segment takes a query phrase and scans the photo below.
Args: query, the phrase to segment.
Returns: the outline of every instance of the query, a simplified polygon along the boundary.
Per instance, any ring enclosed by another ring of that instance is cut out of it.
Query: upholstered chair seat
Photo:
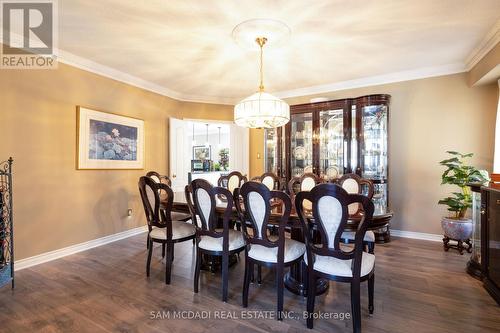
[[[191,214],[182,212],[175,212],[173,211],[172,210],[171,215],[172,220],[177,221],[186,221],[191,219]]]
[[[313,269],[326,274],[344,277],[353,277],[351,266],[352,268],[352,260],[344,260],[329,256],[315,255]],[[366,276],[372,272],[375,264],[375,255],[363,252],[362,256],[361,267],[361,272],[360,276],[362,277]],[[307,259],[307,255],[304,255],[304,261],[307,266],[308,264]]]
[[[198,246],[202,249],[212,251],[223,251],[223,237],[217,238],[209,236],[201,236]],[[229,251],[245,248],[245,242],[244,237],[241,231],[234,230],[229,228]],[[221,229],[216,229],[217,232],[221,233],[224,231]]]
[[[277,263],[278,249],[277,247],[273,248],[269,248],[261,245],[253,244],[248,252],[248,256],[253,259],[260,261],[272,263]],[[291,239],[285,239],[284,256],[284,264],[295,260],[301,256],[305,253],[305,244]]]
[[[196,228],[190,221],[186,222],[182,221],[172,221],[172,240],[182,239],[190,236],[194,236],[196,232]],[[153,239],[166,240],[167,238],[166,228],[153,227],[149,235]]]
[[[346,231],[342,233],[341,238],[342,240],[347,241],[354,241],[355,237],[355,232],[353,231]],[[375,242],[375,235],[373,231],[369,230],[367,230],[363,239],[364,242]]]

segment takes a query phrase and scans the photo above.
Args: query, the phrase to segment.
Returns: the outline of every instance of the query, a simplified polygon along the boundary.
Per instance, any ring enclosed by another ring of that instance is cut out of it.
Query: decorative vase
[[[470,254],[472,250],[472,245],[470,239],[472,235],[473,227],[472,220],[468,218],[455,219],[453,218],[444,217],[441,222],[442,227],[444,235],[443,242],[444,250],[447,251],[451,248],[456,248],[462,255],[464,250],[467,250]],[[450,244],[450,240],[456,242],[456,244]],[[464,242],[468,246],[466,247],[464,246]]]

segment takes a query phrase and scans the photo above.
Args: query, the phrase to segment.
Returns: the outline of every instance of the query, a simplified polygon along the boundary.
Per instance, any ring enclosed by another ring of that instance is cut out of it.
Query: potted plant
[[[442,175],[442,185],[447,184],[457,186],[460,191],[452,192],[452,196],[439,200],[438,204],[446,205],[452,215],[448,217],[443,217],[441,223],[444,233],[443,241],[445,252],[451,247],[457,248],[462,255],[464,249],[463,242],[468,245],[467,252],[471,251],[470,239],[472,232],[472,222],[470,218],[466,217],[467,211],[472,205],[472,194],[468,184],[475,183],[484,183],[489,181],[488,173],[484,170],[479,170],[472,166],[466,163],[473,155],[473,153],[464,154],[454,151],[446,151],[451,157],[439,163],[447,168]],[[456,245],[449,245],[450,240],[457,241]]]

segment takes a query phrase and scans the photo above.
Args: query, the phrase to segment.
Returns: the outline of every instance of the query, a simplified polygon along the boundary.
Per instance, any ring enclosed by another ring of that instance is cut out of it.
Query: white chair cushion
[[[212,251],[222,251],[223,237],[217,238],[211,237],[206,235],[202,236],[198,245],[202,249]],[[235,250],[241,248],[245,246],[245,242],[244,237],[242,232],[230,228],[229,233],[229,251]],[[222,230],[217,229],[216,232],[222,232]]]
[[[352,242],[355,238],[355,232],[353,231],[346,231],[342,233],[341,238],[341,239],[346,240],[352,240]],[[370,230],[366,231],[366,232],[363,240],[366,242],[375,242],[375,235],[373,231]]]
[[[176,212],[172,211],[171,214],[171,216],[172,220],[177,221],[187,220],[191,218],[191,215],[188,213],[180,212]]]
[[[174,240],[183,238],[194,235],[196,231],[195,227],[190,220],[186,222],[180,221],[172,221],[172,239]],[[153,239],[166,240],[167,238],[166,232],[166,228],[153,227],[153,228],[149,235]]]
[[[250,249],[247,255],[253,259],[265,262],[273,263],[277,263],[278,247],[270,248],[260,245],[252,244]],[[304,254],[305,250],[305,244],[291,239],[285,239],[285,243],[284,260],[285,263],[290,262],[298,258]]]
[[[324,273],[337,276],[346,277],[352,277],[351,262],[353,260],[343,260],[328,256],[315,255],[314,270]],[[361,277],[369,274],[372,270],[374,266],[375,262],[375,255],[364,252],[362,254],[361,273]],[[307,266],[307,256],[305,253],[304,260]]]

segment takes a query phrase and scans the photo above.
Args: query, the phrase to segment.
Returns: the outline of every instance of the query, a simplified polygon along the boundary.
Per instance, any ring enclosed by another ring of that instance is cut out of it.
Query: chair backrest
[[[350,173],[344,175],[337,180],[337,184],[347,191],[350,194],[362,194],[366,191],[366,196],[370,199],[372,199],[374,192],[374,186],[372,181],[361,177],[356,174]],[[351,204],[348,210],[350,215],[357,215],[362,212],[362,208],[360,204]]]
[[[260,176],[252,178],[252,181],[257,181],[263,184],[270,190],[281,190],[281,181],[279,177],[275,174],[271,172],[266,172]]]
[[[290,198],[285,192],[270,190],[266,185],[253,181],[242,184],[241,188],[235,190],[234,197],[235,203],[247,243],[252,244],[256,244],[271,248],[278,247],[278,262],[283,261],[284,255],[285,233],[285,228],[289,218],[291,210],[291,202]],[[272,206],[270,202],[277,199],[281,200],[283,205],[282,214],[279,223],[278,240],[270,240],[268,236],[268,227]],[[248,233],[247,225],[248,220],[253,230],[252,234]],[[240,203],[240,197],[242,200],[242,206]]]
[[[299,191],[309,191],[317,185],[322,183],[325,181],[313,173],[305,173],[298,177],[293,177],[288,184],[288,190],[292,199]],[[310,210],[312,207],[312,203],[306,200],[304,203],[304,208]]]
[[[149,230],[151,231],[152,227],[167,228],[167,238],[171,240],[172,232],[172,227],[171,212],[173,204],[174,195],[172,190],[167,184],[157,183],[149,177],[145,176],[140,177],[138,185],[141,198],[145,212]],[[165,200],[160,198],[160,193],[166,194]]]
[[[224,237],[223,242],[223,248],[228,245],[229,223],[233,213],[233,197],[231,192],[222,187],[214,187],[207,181],[203,179],[194,179],[186,190],[191,193],[186,194],[186,198],[195,219],[197,219],[196,215],[199,216],[200,221],[196,223],[198,235],[206,235],[217,238]],[[218,218],[216,213],[218,196],[222,196],[225,197],[224,203],[225,205],[223,217],[223,232],[215,231],[218,227]]]
[[[223,187],[227,189],[232,193],[233,193],[236,188],[240,187],[243,183],[247,182],[247,177],[237,171],[233,171],[228,174],[229,175],[223,176],[221,176],[218,180],[218,185],[219,187]]]
[[[169,177],[167,176],[160,175],[158,172],[154,171],[149,171],[145,176],[150,178],[157,183],[165,184],[170,187],[171,187],[171,181]],[[168,195],[166,192],[162,191],[159,192],[160,198],[161,201],[166,200]]]
[[[299,192],[296,197],[295,206],[301,222],[303,230],[307,251],[307,258],[309,263],[314,262],[314,255],[329,256],[344,260],[348,260],[353,259],[352,266],[353,276],[360,278],[361,260],[363,249],[363,239],[369,224],[373,216],[374,206],[372,202],[368,197],[358,194],[350,194],[338,185],[334,184],[320,184],[308,192]],[[362,205],[364,212],[355,235],[354,249],[350,251],[344,251],[341,247],[341,236],[346,226],[349,214],[348,206],[353,203],[358,203]],[[303,200],[308,200],[312,202],[312,219],[308,216],[303,208]],[[316,224],[316,229],[320,236],[321,244],[315,244],[312,232],[312,223]]]

